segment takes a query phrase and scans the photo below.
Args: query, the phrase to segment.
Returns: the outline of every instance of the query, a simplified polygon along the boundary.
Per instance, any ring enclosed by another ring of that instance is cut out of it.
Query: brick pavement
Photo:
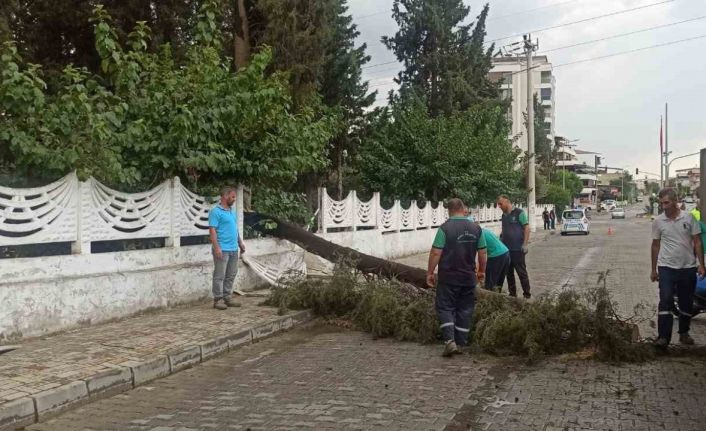
[[[59,418],[29,427],[31,431],[106,430],[151,430],[155,431],[248,429],[252,430],[277,429],[388,429],[423,430],[444,429],[473,392],[482,385],[494,360],[479,361],[468,356],[449,359],[440,357],[440,346],[423,346],[386,339],[374,340],[367,334],[321,326],[308,330],[298,330],[248,346],[197,367],[137,389],[68,413]]]
[[[479,403],[474,416],[475,429],[493,431],[516,431],[535,430],[558,431],[591,430],[617,431],[622,430],[667,430],[696,431],[706,429],[706,413],[703,408],[703,394],[706,361],[702,359],[675,359],[671,358],[646,364],[615,366],[599,363],[573,360],[566,362],[555,360],[538,367],[516,367],[504,381],[497,382],[492,391],[486,391],[473,399]]]
[[[669,358],[649,363],[615,366],[572,358],[556,358],[530,366],[522,365],[518,360],[466,355],[449,359],[439,357],[440,346],[424,346],[385,339],[374,340],[367,334],[323,326],[296,330],[246,347],[194,368],[127,393],[94,403],[44,423],[28,427],[27,431],[112,430],[141,430],[147,431],[340,429],[393,430],[532,430],[555,431],[594,430],[702,430],[706,414],[701,405],[703,387],[706,382],[703,359]]]
[[[292,313],[293,318],[278,315],[275,308],[259,306],[262,298],[240,298],[243,306],[222,311],[214,310],[210,301],[203,303],[152,312],[110,323],[86,327],[19,343],[19,349],[0,355],[0,429],[11,428],[5,421],[25,422],[34,420],[34,415],[27,415],[27,409],[33,410],[40,418],[58,408],[64,408],[100,395],[105,391],[117,392],[127,390],[155,377],[166,375],[199,362],[205,358],[282,329],[286,329],[306,318],[302,313]]]

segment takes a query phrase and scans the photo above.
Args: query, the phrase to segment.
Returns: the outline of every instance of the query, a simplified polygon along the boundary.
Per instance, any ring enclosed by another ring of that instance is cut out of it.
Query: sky
[[[659,175],[659,142],[660,116],[665,114],[665,102],[669,104],[669,147],[671,158],[697,152],[706,146],[706,120],[703,109],[706,98],[706,85],[702,84],[706,73],[706,37],[694,40],[603,59],[563,66],[563,64],[706,35],[706,0],[463,0],[471,9],[470,17],[476,17],[486,3],[490,4],[486,41],[529,32],[539,41],[539,55],[548,50],[695,18],[702,19],[627,36],[545,53],[553,65],[556,79],[556,134],[571,139],[579,139],[577,148],[602,153],[607,166],[629,169],[634,175],[636,167],[640,169],[639,179],[645,178],[644,171]],[[372,59],[368,66],[392,62],[364,69],[364,78],[370,80],[371,90],[379,90],[377,105],[386,104],[387,92],[397,87],[391,81],[399,69],[393,54],[379,40],[384,35],[393,35],[397,28],[390,12],[393,0],[349,0],[349,10],[360,32],[358,43],[366,42]],[[633,11],[539,32],[546,28],[656,3],[662,3]],[[672,162],[670,171],[698,166],[700,157],[692,156]],[[521,40],[519,36],[496,41],[497,47]]]

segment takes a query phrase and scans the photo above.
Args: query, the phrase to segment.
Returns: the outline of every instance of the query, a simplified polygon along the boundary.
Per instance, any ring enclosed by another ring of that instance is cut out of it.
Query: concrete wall
[[[200,245],[111,253],[66,255],[37,258],[0,260],[0,341],[41,335],[78,326],[123,317],[149,309],[166,307],[210,297],[212,261],[209,245]],[[286,241],[271,239],[246,240],[247,255],[256,257],[260,263],[276,266],[286,266],[304,259],[304,251]],[[247,290],[259,287],[264,283],[241,261],[235,288]]]

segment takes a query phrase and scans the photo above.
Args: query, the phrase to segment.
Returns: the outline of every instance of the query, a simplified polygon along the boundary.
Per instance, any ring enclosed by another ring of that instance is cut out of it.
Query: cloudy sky
[[[490,3],[487,41],[531,31],[539,41],[540,51],[553,50],[546,53],[555,67],[557,93],[556,134],[578,140],[579,148],[603,153],[609,166],[659,173],[659,124],[665,102],[669,102],[669,147],[674,157],[695,152],[706,146],[706,116],[703,108],[706,101],[706,55],[706,37],[610,58],[562,66],[563,64],[706,35],[706,0],[464,0],[471,8],[471,15],[475,17],[485,3]],[[387,92],[396,87],[391,81],[399,67],[394,62],[395,58],[380,42],[380,36],[394,34],[397,28],[389,10],[394,0],[349,0],[350,11],[361,32],[359,42],[366,42],[372,59],[364,75],[379,92],[378,104],[384,104]],[[595,43],[557,50],[552,49],[697,18],[702,19]],[[538,30],[611,13],[655,4],[662,3],[630,12],[544,31]],[[675,161],[670,167],[672,173],[675,169],[698,166],[698,156]],[[522,39],[516,37],[501,40],[496,43],[502,45]]]

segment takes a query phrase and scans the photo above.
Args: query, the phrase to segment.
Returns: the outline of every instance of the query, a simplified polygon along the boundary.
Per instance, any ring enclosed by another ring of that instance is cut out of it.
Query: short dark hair
[[[497,200],[504,199],[510,201],[510,198],[506,195],[504,194],[502,194],[498,196]]]
[[[674,188],[665,188],[661,190],[660,190],[658,195],[659,199],[662,199],[663,197],[667,197],[672,201],[676,202],[678,199],[676,191]]]
[[[232,192],[236,192],[236,188],[232,186],[225,186],[221,188],[220,192],[220,196],[223,197],[227,196],[228,195]]]
[[[457,198],[453,198],[448,201],[447,206],[449,212],[454,212],[454,213],[463,211],[465,207],[464,203],[461,199]]]

